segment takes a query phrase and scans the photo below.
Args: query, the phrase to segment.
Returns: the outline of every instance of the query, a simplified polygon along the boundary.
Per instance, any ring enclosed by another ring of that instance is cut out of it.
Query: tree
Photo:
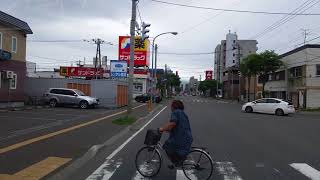
[[[210,90],[210,96],[213,96],[217,94],[216,89],[217,89],[216,85],[217,87],[217,81],[215,80],[204,80],[206,81],[201,81],[199,85],[198,90],[204,93],[208,90]],[[218,83],[218,87],[221,87],[220,83],[219,85]]]
[[[252,54],[246,57],[242,62],[240,66],[240,69],[241,73],[242,73],[248,77],[254,76],[255,78],[258,74],[260,76],[259,77],[262,82],[263,86],[262,91],[264,97],[265,95],[265,85],[268,80],[269,74],[274,72],[282,66],[283,64],[278,55],[273,51],[268,50],[258,54]],[[250,82],[249,78],[248,80],[248,84]]]
[[[265,95],[265,85],[268,80],[270,72],[271,73],[273,73],[280,68],[283,64],[283,63],[280,59],[279,55],[277,54],[273,51],[268,51],[268,50],[264,52],[259,54],[261,63],[260,62],[260,67],[258,71],[258,73],[263,85],[262,92],[263,98]]]
[[[157,88],[161,89],[162,95],[165,90],[168,90],[170,95],[172,94],[172,90],[174,86],[175,88],[175,89],[179,91],[181,82],[180,77],[173,73],[166,73],[168,74],[164,74],[161,78],[158,79],[157,84]]]
[[[241,74],[245,77],[247,77],[248,85],[248,93],[247,100],[250,101],[250,92],[251,80],[252,76],[256,76],[258,72],[261,60],[260,56],[257,54],[251,54],[242,60],[242,61],[240,65],[240,70]],[[254,88],[254,95],[255,93],[255,86]]]

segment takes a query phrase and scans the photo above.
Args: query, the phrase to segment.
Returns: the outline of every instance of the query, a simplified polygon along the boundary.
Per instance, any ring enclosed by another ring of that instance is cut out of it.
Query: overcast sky
[[[31,42],[41,40],[77,40],[99,38],[116,44],[112,46],[106,44],[101,47],[102,55],[106,55],[110,59],[118,59],[118,35],[128,35],[131,13],[131,0],[1,0],[0,10],[27,22],[35,34],[28,35],[27,52],[27,60],[37,63],[40,68],[48,70],[61,65],[69,65],[73,62],[85,59],[90,62],[95,55],[95,45],[85,42],[53,43]],[[170,31],[176,31],[180,34],[176,36],[169,35],[158,38],[159,52],[191,53],[206,52],[213,52],[217,44],[224,39],[229,30],[238,34],[238,39],[250,39],[283,17],[285,15],[270,15],[226,12],[188,8],[156,3],[149,0],[140,0],[139,5],[142,20],[152,24],[150,28],[150,38],[160,33]],[[294,48],[303,41],[303,34],[301,29],[309,29],[307,39],[311,39],[320,35],[320,16],[298,16],[262,37],[257,39],[259,51],[270,49],[282,54]],[[163,1],[199,6],[218,8],[244,10],[280,12],[289,12],[303,4],[306,0],[186,0],[165,0]],[[179,71],[180,76],[185,80],[192,76],[199,78],[200,75],[204,76],[204,71],[213,69],[214,60],[213,55],[181,56],[160,54],[158,58],[159,66],[163,68],[166,63],[174,71]],[[306,4],[304,13],[320,13],[320,3],[313,5],[320,0],[308,0],[310,4]],[[319,43],[319,39],[309,43]],[[140,22],[139,15],[137,21]]]

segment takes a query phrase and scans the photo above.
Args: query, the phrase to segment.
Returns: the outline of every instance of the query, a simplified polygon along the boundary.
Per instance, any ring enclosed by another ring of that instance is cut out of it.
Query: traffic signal
[[[146,29],[152,25],[144,22],[142,24],[142,30],[141,34],[142,32],[142,37],[141,38],[143,42],[144,40],[149,38],[149,35],[146,34],[149,33],[150,30],[148,29]]]

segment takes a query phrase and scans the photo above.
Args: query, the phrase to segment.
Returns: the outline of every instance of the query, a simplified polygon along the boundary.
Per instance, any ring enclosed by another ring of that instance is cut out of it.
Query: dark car
[[[144,103],[150,100],[151,99],[151,95],[149,94],[142,94],[144,95],[139,95],[135,97],[135,100],[138,102],[140,102]],[[162,100],[161,96],[157,95],[155,95],[153,102],[159,103],[161,100],[162,102]]]

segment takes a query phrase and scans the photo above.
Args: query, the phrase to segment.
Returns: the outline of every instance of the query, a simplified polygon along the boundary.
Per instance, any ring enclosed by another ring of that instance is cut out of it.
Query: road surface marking
[[[134,180],[150,180],[152,179],[142,176],[137,170],[135,174],[135,176],[131,179]]]
[[[239,174],[239,173],[234,166],[232,162],[216,162],[218,173],[219,171],[219,174],[223,175],[224,180],[242,180],[242,179]]]
[[[0,174],[0,179],[17,180],[23,179],[26,180],[36,180],[40,179],[45,176],[52,172],[59,167],[65,164],[71,160],[70,158],[69,158],[49,157],[45,159],[22,170],[14,174],[15,175]]]
[[[320,172],[317,170],[313,168],[307,164],[303,163],[294,163],[290,164],[290,166],[306,176],[312,180],[319,180],[320,178]]]
[[[114,173],[122,164],[122,160],[121,159],[116,162],[113,160],[107,161],[100,166],[96,171],[87,178],[87,180],[98,180],[96,179],[106,180],[110,179]]]
[[[119,152],[136,136],[147,126],[163,111],[168,107],[166,106],[163,108],[152,118],[142,127],[130,137],[121,145],[115,150],[107,157],[105,162],[104,164],[109,162],[108,161],[110,160]],[[93,173],[97,174],[98,173],[100,174],[104,172],[101,172],[103,164]],[[86,179],[88,180],[88,179],[91,175]]]
[[[125,110],[113,114],[96,119],[91,121],[74,126],[67,128],[51,133],[41,136],[24,141],[10,146],[5,147],[0,149],[0,154],[25,146],[39,141],[53,137],[61,134],[75,130],[92,124],[102,121],[107,119],[124,113],[128,111],[126,110]],[[135,109],[146,105],[144,104],[142,105],[140,105],[132,109]]]
[[[176,180],[188,180],[188,179],[185,175],[183,171],[184,170],[177,169],[176,174]],[[190,171],[189,178],[192,180],[197,180],[198,178],[191,172]]]

